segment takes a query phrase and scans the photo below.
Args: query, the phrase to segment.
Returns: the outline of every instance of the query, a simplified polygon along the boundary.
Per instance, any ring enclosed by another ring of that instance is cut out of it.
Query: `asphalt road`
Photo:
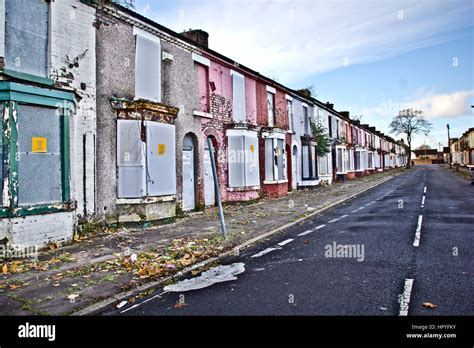
[[[134,304],[107,310],[104,315],[378,315],[474,315],[474,276],[474,185],[436,165],[420,165],[390,181],[318,216],[266,242],[261,243],[229,261],[230,264],[240,262],[245,265],[245,271],[237,275],[235,280],[218,283],[202,289],[183,292],[165,292],[161,289]],[[327,250],[333,250],[334,243],[337,250],[346,252],[330,256]],[[434,304],[437,308],[425,308],[422,304],[428,302]]]

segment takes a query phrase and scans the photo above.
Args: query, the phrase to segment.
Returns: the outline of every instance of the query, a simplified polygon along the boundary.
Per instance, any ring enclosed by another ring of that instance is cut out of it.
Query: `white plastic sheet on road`
[[[236,275],[243,273],[245,270],[245,264],[241,262],[228,265],[221,265],[208,270],[202,273],[199,277],[187,279],[172,285],[165,286],[163,290],[167,292],[182,292],[200,289],[211,286],[216,283],[224,282],[238,279],[237,278]]]

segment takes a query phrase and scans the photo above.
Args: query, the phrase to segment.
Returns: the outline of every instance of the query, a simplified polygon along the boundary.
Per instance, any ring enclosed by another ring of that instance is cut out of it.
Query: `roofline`
[[[127,15],[137,19],[167,34],[175,37],[182,41],[203,51],[212,56],[228,63],[237,69],[242,70],[250,74],[274,87],[276,87],[290,94],[298,99],[307,101],[314,104],[339,117],[353,124],[365,129],[369,132],[376,134],[390,141],[395,142],[395,140],[375,129],[375,132],[364,126],[360,124],[355,123],[355,121],[343,115],[338,111],[329,107],[324,103],[312,96],[308,98],[300,95],[297,91],[263,75],[260,73],[230,58],[207,47],[201,45],[183,35],[152,20],[122,5],[114,3],[109,6],[117,7],[116,8]],[[90,6],[94,6],[92,3]]]

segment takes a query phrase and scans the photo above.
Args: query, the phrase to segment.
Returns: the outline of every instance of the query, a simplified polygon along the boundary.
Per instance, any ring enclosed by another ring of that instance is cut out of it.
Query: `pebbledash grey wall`
[[[104,218],[110,222],[119,220],[116,202],[117,196],[116,151],[116,112],[112,109],[109,98],[113,97],[133,99],[135,86],[135,41],[132,24],[119,23],[100,27],[97,31],[96,45],[97,55],[97,182],[96,190],[97,198],[97,218]],[[177,204],[181,205],[182,199],[182,155],[183,139],[186,134],[191,133],[195,142],[195,176],[196,189],[195,196],[198,197],[197,186],[200,181],[202,150],[204,146],[201,135],[201,127],[199,118],[192,115],[194,110],[199,110],[198,85],[198,79],[197,68],[192,58],[192,53],[162,39],[161,43],[162,51],[172,55],[172,60],[168,59],[162,60],[162,103],[179,108],[178,116],[175,121],[176,131],[176,152]]]
[[[202,177],[201,179],[203,156],[204,142],[202,134],[200,118],[193,115],[193,111],[199,110],[198,77],[197,67],[192,58],[192,53],[171,43],[161,40],[162,52],[170,53],[173,57],[172,61],[166,60],[162,62],[162,102],[180,109],[175,123],[176,127],[176,162],[177,202],[181,207],[182,203],[182,158],[183,140],[186,134],[191,133],[194,144],[195,186],[195,196],[196,202],[198,201],[199,187],[202,187]]]
[[[116,187],[117,182],[116,151],[116,112],[111,108],[109,98],[114,97],[133,99],[134,95],[135,51],[135,43],[132,26],[120,24],[106,26],[102,25],[96,32],[97,76],[97,152],[96,192],[97,206],[96,213],[99,218],[105,217],[109,220],[114,221],[118,218],[116,207],[117,192]]]

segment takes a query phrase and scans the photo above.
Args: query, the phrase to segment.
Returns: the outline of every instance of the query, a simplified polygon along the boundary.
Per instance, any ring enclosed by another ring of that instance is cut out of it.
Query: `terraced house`
[[[49,1],[39,0],[0,0],[0,106],[2,118],[2,179],[1,183],[2,197],[0,212],[0,242],[15,245],[43,245],[49,242],[64,242],[71,239],[78,220],[87,218],[95,212],[95,191],[96,85],[95,23],[95,9],[76,0]]]
[[[216,180],[224,202],[248,201],[264,197],[280,197],[295,189],[312,187],[392,168],[403,163],[404,151],[395,141],[373,128],[350,118],[349,112],[337,112],[332,104],[319,101],[306,89],[295,91],[207,47],[209,35],[200,29],[177,33],[120,5],[104,6],[95,1],[75,0],[48,1],[40,0],[0,0],[0,14],[4,19],[0,34],[0,55],[2,59],[0,90],[3,129],[2,146],[2,204],[0,220],[0,240],[11,244],[43,246],[51,242],[63,243],[71,240],[78,224],[84,221],[102,221],[106,223],[130,223],[154,221],[175,216],[177,212],[198,210],[216,205]],[[329,153],[318,158],[318,140],[313,128],[316,123],[323,127],[331,141]],[[209,142],[215,154],[217,171],[214,179],[208,146]]]
[[[469,167],[474,167],[474,128],[470,128],[465,132],[458,138],[450,138],[450,151],[451,163]]]

